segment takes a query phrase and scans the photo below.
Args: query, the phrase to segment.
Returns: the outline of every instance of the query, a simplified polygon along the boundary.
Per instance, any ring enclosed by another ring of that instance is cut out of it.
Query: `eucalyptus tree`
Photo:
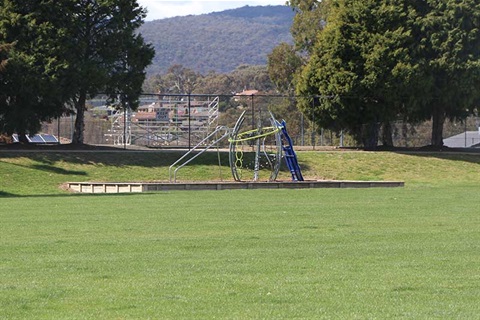
[[[202,75],[191,69],[185,67],[181,65],[174,65],[169,68],[165,77],[165,81],[168,86],[167,91],[163,91],[166,93],[171,92],[173,93],[190,94],[195,90],[198,84],[202,77]]]
[[[274,48],[272,52],[268,56],[267,68],[270,79],[276,87],[278,91],[285,94],[294,95],[295,91],[294,78],[295,80],[295,74],[299,72],[304,63],[304,59],[298,54],[292,45],[286,43],[282,43]]]
[[[290,0],[286,3],[296,12],[291,29],[291,32],[294,39],[296,50],[302,52],[311,53],[315,44],[317,35],[326,25],[328,18],[330,4],[333,0]]]
[[[229,74],[232,80],[232,89],[236,92],[241,92],[242,90],[255,89],[263,92],[267,92],[273,89],[273,85],[269,77],[267,67],[263,65],[240,65],[234,70]]]
[[[233,84],[234,83],[233,79],[230,74],[221,73],[217,73],[212,71],[204,76],[202,76],[197,86],[196,85],[195,93],[208,94],[228,95],[234,93],[235,91]]]
[[[268,56],[268,74],[277,91],[283,94],[287,94],[289,97],[281,101],[277,101],[271,108],[275,113],[283,117],[287,118],[289,125],[289,130],[299,132],[302,120],[295,120],[298,109],[294,97],[296,84],[295,79],[312,53],[318,34],[323,30],[326,25],[328,17],[330,0],[290,0],[286,2],[293,10],[295,14],[292,25],[290,30],[294,40],[294,46],[287,43],[282,43],[275,47]]]
[[[268,56],[267,68],[269,76],[277,91],[282,94],[288,96],[280,100],[276,100],[275,103],[270,106],[270,110],[281,119],[282,118],[287,120],[290,134],[300,133],[302,129],[302,124],[301,117],[295,117],[298,113],[295,96],[295,76],[301,69],[306,59],[296,52],[295,47],[286,43],[282,43],[275,48]]]

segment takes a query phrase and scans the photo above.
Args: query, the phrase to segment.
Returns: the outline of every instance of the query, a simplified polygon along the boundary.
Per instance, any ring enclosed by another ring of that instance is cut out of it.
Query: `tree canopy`
[[[376,146],[379,126],[384,125],[384,132],[389,132],[389,122],[400,117],[413,121],[433,119],[432,144],[438,146],[443,145],[442,134],[443,123],[446,118],[464,117],[466,109],[473,107],[478,98],[478,87],[480,79],[479,31],[480,27],[480,5],[473,1],[428,1],[393,0],[385,1],[362,0],[329,1],[327,25],[324,30],[318,32],[309,60],[298,79],[297,93],[304,96],[317,94],[318,100],[304,99],[299,103],[301,108],[316,119],[323,127],[349,130],[356,138],[367,146]]]
[[[37,1],[29,0],[21,1],[5,0],[0,8],[0,41],[2,65],[0,69],[0,132],[10,134],[17,132],[21,139],[26,134],[36,133],[42,121],[48,120],[59,115],[64,112],[64,93],[61,89],[64,80],[59,76],[67,67],[58,49],[58,44],[55,39],[61,36],[63,29],[49,21],[49,14],[53,1]]]
[[[480,84],[480,3],[475,0],[463,0],[435,1],[431,0],[424,3],[415,3],[416,9],[420,18],[417,25],[418,39],[415,54],[419,62],[420,74],[427,85],[425,89],[426,100],[423,112],[433,120],[432,129],[432,145],[443,146],[443,123],[447,119],[463,118],[476,107],[480,96],[479,88]]]
[[[395,4],[387,5],[379,5],[377,0],[338,2],[332,6],[328,24],[323,32],[321,32],[313,49],[311,57],[300,78],[298,89],[302,95],[317,95],[321,96],[313,111],[317,120],[325,129],[346,129],[366,146],[376,145],[378,138],[377,134],[379,124],[388,125],[389,121],[394,119],[398,113],[401,103],[397,100],[403,98],[404,94],[399,85],[404,82],[401,62],[405,63],[409,59],[408,52],[405,48],[409,40],[409,32],[404,26],[403,9]],[[301,107],[311,109],[311,101],[303,101]]]
[[[254,89],[265,92],[273,90],[273,85],[269,78],[266,66],[250,65],[239,65],[236,69],[229,73],[222,73],[210,72],[204,75],[182,65],[174,65],[164,74],[157,74],[148,78],[144,85],[144,92],[153,93],[183,94],[187,93],[198,94],[213,94],[228,95],[240,92],[247,89]]]
[[[315,0],[290,0],[286,3],[291,6],[295,13],[292,26],[291,31],[295,44],[297,50],[306,52],[310,54],[312,51],[315,44],[318,33],[325,27],[329,12],[330,0],[325,0],[321,1]]]
[[[145,10],[137,4],[136,0],[79,0],[67,2],[71,7],[70,16],[71,23],[68,25],[67,34],[71,40],[67,49],[69,64],[70,92],[74,93],[70,100],[74,106],[77,114],[73,139],[72,143],[83,143],[85,100],[102,92],[109,94],[112,100],[118,99],[125,106],[135,109],[138,105],[138,100],[145,77],[145,68],[152,62],[154,51],[136,31],[142,24],[145,17]]]
[[[275,48],[268,56],[268,62],[267,69],[271,80],[275,85],[278,91],[285,94],[294,95],[295,88],[294,79],[297,72],[299,72],[304,62],[301,56],[297,54],[296,49],[291,45],[286,43],[282,43]]]
[[[0,43],[12,43],[13,47],[2,78],[3,93],[4,97],[0,103],[0,118],[5,132],[13,131],[34,133],[38,128],[39,122],[59,115],[65,111],[65,106],[70,105],[74,107],[76,114],[75,131],[72,143],[83,143],[85,100],[99,93],[108,93],[111,99],[116,99],[132,108],[136,107],[145,75],[144,71],[153,58],[154,51],[137,32],[145,17],[145,10],[138,5],[136,0],[5,0],[0,12]]]

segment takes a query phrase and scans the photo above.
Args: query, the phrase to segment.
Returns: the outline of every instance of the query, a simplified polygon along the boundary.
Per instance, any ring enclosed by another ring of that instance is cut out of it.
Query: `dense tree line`
[[[275,86],[270,79],[266,65],[240,65],[236,69],[229,73],[222,73],[210,72],[205,75],[180,65],[173,65],[165,74],[158,74],[148,77],[144,85],[144,92],[165,95],[165,99],[170,98],[166,95],[180,94],[178,95],[191,94],[193,99],[205,99],[195,95],[216,95],[220,96],[219,107],[221,122],[226,125],[233,127],[241,112],[247,108],[250,109],[252,98],[254,99],[256,110],[270,110],[277,116],[282,117],[288,113],[291,109],[286,110],[285,101],[280,97],[274,99],[263,96],[276,93]],[[255,90],[259,92],[254,97],[249,96],[241,98],[237,95],[246,90]],[[298,125],[292,131],[299,132]]]
[[[229,73],[224,73],[210,72],[204,75],[182,65],[173,65],[168,69],[166,73],[153,75],[147,78],[143,87],[145,93],[164,94],[201,94],[224,95],[232,95],[247,90],[255,89],[263,93],[270,93],[276,88],[270,79],[266,65],[240,65],[236,69]]]
[[[295,44],[288,53],[306,58],[305,63],[293,72],[294,76],[289,82],[296,86],[296,94],[300,96],[299,108],[322,127],[335,130],[346,129],[361,143],[367,146],[376,146],[379,139],[386,145],[391,145],[390,123],[394,120],[402,119],[413,123],[432,119],[432,130],[431,145],[443,146],[443,125],[446,120],[464,119],[477,105],[479,99],[480,71],[480,4],[474,0],[428,0],[424,1],[402,0],[322,0],[290,0],[290,4],[296,12],[292,32]],[[288,79],[279,71],[275,83]],[[280,65],[270,64],[269,68],[273,75]],[[271,60],[282,53],[279,48],[272,52]],[[384,134],[378,137],[381,130]]]
[[[72,143],[83,143],[84,116],[86,100],[101,92],[109,94],[111,100],[134,108],[137,104],[145,74],[145,68],[152,60],[154,51],[136,31],[143,22],[145,11],[133,0],[3,0],[0,10],[0,133],[12,134],[16,132],[21,136],[37,132],[41,122],[69,112],[76,113],[75,130]]]
[[[37,132],[40,122],[71,112],[77,113],[74,143],[82,143],[84,102],[98,93],[110,93],[110,99],[135,109],[145,76],[145,69],[154,57],[153,45],[157,50],[156,72],[142,86],[145,93],[234,94],[246,89],[283,93],[291,97],[275,107],[282,113],[294,112],[298,108],[320,127],[331,130],[347,130],[359,144],[370,147],[379,144],[392,145],[391,123],[398,119],[414,123],[432,120],[431,145],[443,145],[443,126],[446,121],[463,119],[477,108],[480,96],[480,5],[474,0],[322,0],[289,0],[290,7],[248,7],[206,15],[157,20],[141,28],[146,12],[133,0],[3,0],[0,9],[0,133],[17,133],[21,135]],[[284,28],[291,28],[291,34],[285,35]],[[222,110],[231,108],[227,101]],[[268,56],[258,48],[268,49]],[[147,45],[144,36],[154,44]]]

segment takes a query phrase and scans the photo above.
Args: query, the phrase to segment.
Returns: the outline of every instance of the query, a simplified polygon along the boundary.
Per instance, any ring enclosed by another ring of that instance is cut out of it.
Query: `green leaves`
[[[333,117],[322,112],[315,118],[327,128],[340,127],[348,130],[360,140],[363,135],[361,128],[372,125],[385,124],[399,117],[412,121],[426,120],[433,116],[432,144],[439,146],[443,144],[442,133],[443,121],[466,115],[465,110],[474,107],[473,103],[479,99],[480,71],[480,6],[474,1],[410,1],[406,0],[376,1],[350,1],[342,0],[329,7],[327,23],[325,30],[316,32],[316,37],[309,62],[298,79],[297,93],[305,95],[335,96],[337,99],[322,99],[322,105],[316,107],[322,110],[334,110],[336,123],[329,122]],[[312,106],[309,102],[299,105],[304,111]],[[302,1],[293,1],[298,7]],[[295,39],[302,46],[302,40]]]
[[[61,26],[52,24],[49,20],[48,12],[50,3],[46,1],[19,1],[10,0],[5,2],[0,11],[0,45],[9,44],[8,64],[4,63],[1,71],[0,84],[2,95],[0,99],[0,131],[10,134],[16,132],[20,134],[35,133],[39,127],[39,123],[61,114],[64,109],[60,90],[61,82],[59,74],[67,66],[59,54],[56,39],[63,30]]]
[[[316,0],[290,0],[288,3],[296,13],[291,30],[295,43],[296,49],[299,51],[303,51],[311,53],[315,44],[317,35],[325,27],[329,11],[330,5],[333,1],[327,0],[320,1]]]
[[[35,133],[40,122],[59,115],[64,112],[66,102],[76,106],[79,119],[74,136],[74,142],[82,143],[84,101],[87,96],[92,96],[100,92],[105,92],[116,98],[119,94],[123,103],[127,103],[132,108],[136,107],[145,75],[144,69],[150,64],[154,54],[153,50],[136,31],[142,23],[146,12],[134,0],[41,0],[5,0],[0,12],[0,44],[14,42],[12,61],[4,70],[3,77],[4,94],[9,96],[0,100],[0,131],[26,133]]]
[[[270,78],[280,92],[285,93],[293,94],[294,88],[294,77],[296,72],[301,68],[303,61],[301,57],[297,54],[292,46],[286,43],[282,43],[275,48],[268,56],[268,71]]]

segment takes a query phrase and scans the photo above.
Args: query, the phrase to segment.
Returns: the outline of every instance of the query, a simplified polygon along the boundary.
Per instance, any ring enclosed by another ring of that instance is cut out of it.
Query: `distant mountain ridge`
[[[267,56],[275,46],[282,42],[292,43],[290,31],[294,15],[293,10],[287,6],[245,6],[245,7],[206,14],[162,19],[146,22],[139,30],[147,42],[155,47],[156,55],[151,66],[147,70],[149,74],[164,73],[172,65],[179,64],[203,74],[213,71],[220,73],[227,73],[244,64],[255,65],[265,65],[267,61]]]

